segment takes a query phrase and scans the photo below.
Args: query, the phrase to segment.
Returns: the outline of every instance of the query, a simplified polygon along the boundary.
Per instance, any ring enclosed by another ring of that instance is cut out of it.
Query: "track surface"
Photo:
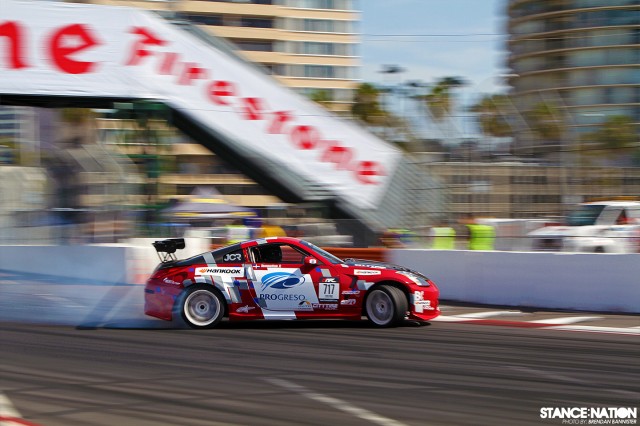
[[[285,425],[465,425],[562,424],[561,420],[541,420],[540,407],[638,407],[640,399],[640,346],[638,336],[583,333],[544,329],[516,328],[441,322],[423,326],[412,324],[392,329],[371,328],[366,322],[312,321],[306,322],[283,322],[223,323],[220,328],[205,331],[125,328],[30,325],[0,322],[0,389],[26,421],[42,425]]]

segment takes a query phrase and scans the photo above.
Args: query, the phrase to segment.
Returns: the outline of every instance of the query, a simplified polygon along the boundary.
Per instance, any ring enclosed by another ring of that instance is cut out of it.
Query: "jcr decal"
[[[223,257],[223,261],[226,262],[241,262],[242,260],[242,254],[240,253],[228,253]]]

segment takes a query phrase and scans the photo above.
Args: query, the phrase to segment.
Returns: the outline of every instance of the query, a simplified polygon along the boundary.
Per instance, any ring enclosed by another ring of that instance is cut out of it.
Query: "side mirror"
[[[311,256],[306,256],[304,259],[304,265],[314,266],[318,264],[318,260],[315,258]]]

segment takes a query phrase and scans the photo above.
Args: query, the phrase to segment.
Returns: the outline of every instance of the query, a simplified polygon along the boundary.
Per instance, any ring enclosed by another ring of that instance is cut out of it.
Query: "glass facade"
[[[516,103],[522,112],[530,111],[544,99],[554,99],[554,106],[570,117],[571,127],[578,134],[592,131],[612,115],[626,115],[635,123],[640,136],[640,0],[510,0],[508,8],[509,20],[509,66],[515,76],[510,79]]]

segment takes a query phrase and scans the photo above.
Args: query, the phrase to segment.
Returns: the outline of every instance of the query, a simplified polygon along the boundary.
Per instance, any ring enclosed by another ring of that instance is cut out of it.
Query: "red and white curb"
[[[40,426],[36,424],[23,419],[20,414],[15,408],[9,399],[2,393],[0,393],[0,426]]]
[[[599,316],[569,316],[554,318],[541,319],[530,321],[523,321],[504,319],[498,319],[495,317],[510,317],[525,316],[529,314],[518,311],[486,311],[456,315],[442,315],[429,321],[438,322],[445,322],[466,323],[480,325],[485,325],[526,328],[542,328],[552,330],[618,334],[633,335],[640,335],[640,327],[616,327],[596,326],[576,325],[579,323],[591,321],[600,320],[604,318]]]

